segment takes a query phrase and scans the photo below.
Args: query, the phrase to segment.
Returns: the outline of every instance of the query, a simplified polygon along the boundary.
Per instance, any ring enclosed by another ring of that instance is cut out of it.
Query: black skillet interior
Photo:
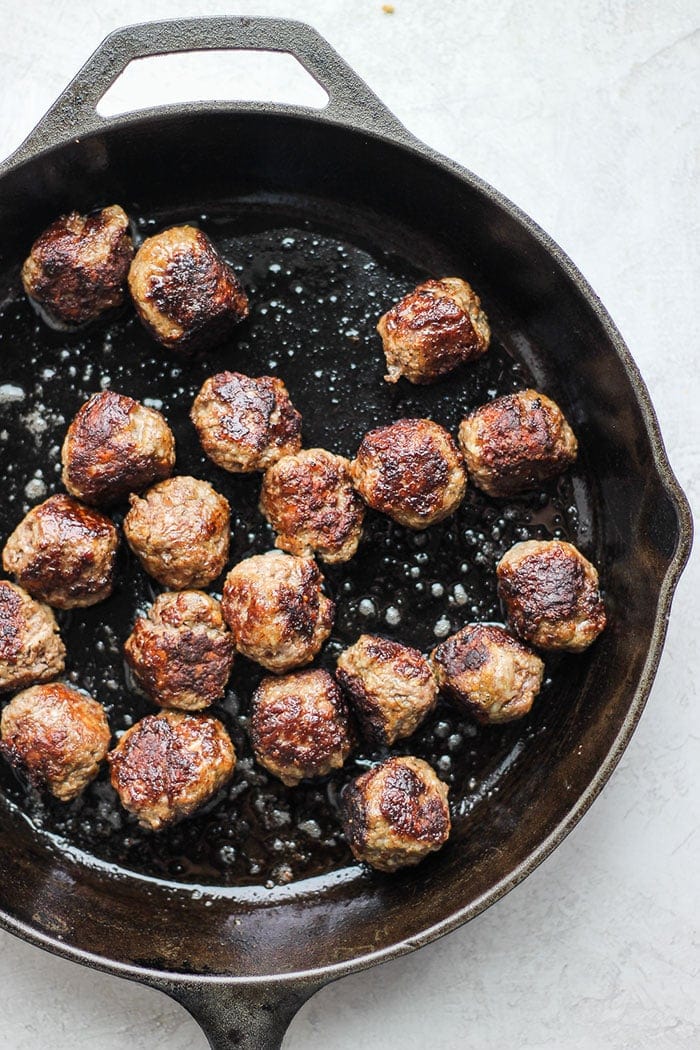
[[[600,566],[610,618],[610,628],[587,654],[548,663],[549,678],[532,716],[508,728],[479,729],[445,704],[406,748],[426,757],[451,784],[455,829],[448,846],[417,869],[390,879],[355,868],[338,833],[337,788],[375,756],[360,751],[341,776],[289,792],[252,765],[244,720],[257,669],[240,660],[219,713],[235,737],[240,766],[231,787],[199,816],[157,837],[141,831],[118,810],[104,776],[69,808],[37,800],[3,768],[0,822],[7,847],[0,856],[0,907],[14,919],[75,948],[124,963],[187,973],[280,974],[347,961],[416,936],[462,909],[475,913],[496,889],[505,887],[565,820],[617,743],[652,642],[660,590],[679,541],[678,510],[661,474],[638,397],[603,324],[561,262],[489,192],[410,149],[342,128],[286,115],[201,113],[144,119],[74,142],[5,176],[2,253],[0,464],[5,482],[0,533],[6,536],[30,505],[59,488],[59,447],[70,416],[89,393],[105,385],[160,406],[176,432],[179,471],[208,479],[230,499],[234,514],[232,562],[273,544],[256,507],[259,479],[227,476],[204,459],[187,416],[192,397],[206,376],[223,367],[282,376],[303,416],[305,443],[351,455],[367,428],[406,415],[428,415],[455,431],[463,411],[505,391],[534,384],[558,400],[580,437],[581,453],[576,470],[553,489],[513,502],[492,502],[472,490],[455,518],[418,536],[370,514],[366,537],[354,562],[325,571],[338,607],[337,627],[321,661],[330,667],[339,649],[369,628],[426,649],[467,621],[499,619],[493,569],[501,553],[520,538],[556,535],[569,537]],[[122,203],[136,220],[139,236],[180,220],[201,224],[239,271],[252,298],[252,316],[230,343],[194,361],[177,360],[150,341],[130,311],[76,335],[53,333],[40,323],[18,293],[18,268],[35,234],[59,211]],[[487,357],[431,388],[385,385],[375,319],[389,304],[424,275],[463,274],[480,292],[495,333]],[[123,551],[118,592],[105,604],[63,617],[71,677],[106,703],[116,732],[150,709],[125,681],[120,649],[138,611],[153,597],[152,585]]]

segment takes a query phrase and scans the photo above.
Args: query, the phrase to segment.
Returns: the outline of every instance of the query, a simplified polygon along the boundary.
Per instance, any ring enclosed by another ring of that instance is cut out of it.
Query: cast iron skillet
[[[503,550],[524,536],[570,535],[600,566],[611,626],[585,656],[550,663],[548,685],[532,716],[514,727],[477,732],[445,706],[411,745],[452,782],[454,833],[446,848],[415,870],[387,879],[353,866],[337,833],[336,782],[289,795],[253,770],[242,726],[254,668],[242,666],[219,713],[234,734],[241,759],[233,789],[205,813],[161,838],[141,834],[120,815],[103,780],[72,808],[41,803],[2,768],[0,920],[5,928],[52,952],[162,990],[191,1010],[215,1047],[277,1047],[298,1006],[328,981],[421,946],[478,914],[533,870],[579,820],[610,776],[640,716],[659,661],[673,591],[692,543],[689,509],[667,461],[647,391],[613,323],[571,261],[531,220],[479,179],[415,141],[315,31],[298,23],[250,19],[215,19],[136,26],[110,35],[0,174],[2,345],[0,460],[5,486],[0,525],[4,538],[28,505],[58,487],[57,450],[67,421],[87,393],[102,383],[161,403],[178,436],[179,470],[209,476],[235,505],[234,558],[271,546],[271,537],[255,510],[256,481],[225,476],[203,461],[186,419],[190,399],[205,375],[224,365],[283,375],[304,414],[306,442],[352,454],[364,428],[403,415],[429,414],[453,428],[465,408],[531,381],[557,398],[579,434],[582,455],[573,476],[548,492],[500,506],[471,493],[459,515],[421,540],[373,517],[358,559],[327,577],[340,606],[337,629],[325,660],[368,626],[428,648],[438,635],[472,619],[498,618],[492,568]],[[151,343],[128,310],[105,326],[72,335],[53,333],[38,323],[19,293],[18,268],[36,232],[63,210],[120,202],[138,219],[139,233],[179,220],[199,221],[238,266],[256,306],[234,344],[189,364],[175,362]],[[130,60],[147,55],[210,48],[286,51],[295,56],[329,93],[325,110],[226,102],[169,107],[103,121],[94,106]],[[481,363],[427,390],[384,384],[374,323],[387,304],[424,274],[463,274],[479,289],[494,327],[494,348]],[[64,619],[72,675],[107,704],[115,731],[149,708],[126,690],[118,652],[138,606],[149,599],[148,583],[125,557],[120,590],[110,604]],[[373,758],[360,754],[349,776]]]

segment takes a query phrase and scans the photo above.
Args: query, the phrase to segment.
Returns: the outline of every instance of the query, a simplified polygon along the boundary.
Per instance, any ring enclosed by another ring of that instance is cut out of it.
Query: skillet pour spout
[[[40,468],[80,403],[79,381],[65,367],[77,358],[94,386],[104,373],[133,397],[162,397],[178,445],[178,471],[206,471],[186,414],[206,375],[242,364],[261,375],[277,364],[304,416],[305,442],[352,456],[364,431],[402,415],[431,415],[455,431],[461,414],[487,399],[487,391],[535,386],[555,396],[580,439],[581,455],[570,479],[544,504],[508,504],[509,518],[472,490],[457,518],[427,531],[424,548],[392,526],[375,522],[355,564],[328,573],[329,587],[348,597],[338,627],[341,645],[361,634],[360,597],[400,611],[410,643],[430,649],[437,617],[468,617],[422,592],[395,565],[428,563],[450,586],[465,589],[478,551],[492,581],[494,563],[518,527],[533,536],[562,530],[600,567],[610,626],[585,655],[550,669],[553,686],[525,722],[488,732],[460,726],[468,745],[451,772],[454,834],[446,847],[413,870],[387,877],[353,866],[342,842],[312,860],[290,885],[269,884],[244,866],[245,834],[230,869],[212,859],[221,855],[216,819],[239,819],[233,805],[184,823],[164,838],[103,826],[81,840],[80,821],[50,808],[35,813],[3,767],[0,771],[0,925],[58,955],[160,989],[190,1010],[216,1050],[279,1048],[293,1015],[315,991],[336,978],[413,950],[465,923],[506,893],[541,863],[585,813],[617,765],[644,708],[661,655],[674,590],[690,551],[692,530],[689,506],[670,468],[647,390],[619,333],[594,292],[564,253],[532,220],[474,175],[416,141],[316,31],[300,23],[256,18],[216,18],[133,25],[108,37],[15,154],[0,169],[3,382],[21,384],[42,406],[46,443],[26,437],[27,405],[8,409],[8,442],[0,448],[0,470],[24,480]],[[197,220],[239,264],[254,307],[235,344],[182,366],[163,356],[127,313],[114,319],[109,341],[100,327],[71,335],[41,330],[20,295],[17,273],[33,237],[57,215],[72,209],[84,211],[115,201],[141,220],[140,230]],[[282,51],[293,55],[329,94],[326,109],[225,101],[170,106],[103,119],[95,106],[130,61],[151,55],[213,49]],[[493,326],[494,346],[471,370],[419,391],[385,385],[374,325],[385,306],[421,279],[450,273],[474,280]],[[88,612],[67,624],[68,641],[100,690],[112,674],[120,680],[120,644],[99,663],[94,644],[100,624]],[[135,574],[115,597],[108,627],[121,644],[130,629],[135,597],[149,598]],[[252,519],[258,499],[252,482],[208,475]],[[308,290],[272,326],[254,308],[287,297],[291,280]],[[498,618],[495,583],[483,582],[473,594],[481,619]],[[24,496],[2,510],[2,532],[8,536]],[[427,730],[417,746],[435,762],[440,741]],[[105,785],[97,784],[82,813],[95,814]],[[113,698],[112,724],[126,712],[123,688]],[[247,553],[241,524],[234,533],[237,559]],[[35,383],[44,366],[55,371],[37,394]],[[360,336],[347,334],[350,314]]]

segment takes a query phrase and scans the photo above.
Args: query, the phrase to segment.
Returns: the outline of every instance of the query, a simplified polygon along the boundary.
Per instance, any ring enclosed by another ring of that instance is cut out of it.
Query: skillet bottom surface
[[[129,307],[106,324],[69,334],[48,330],[17,290],[0,311],[0,467],[4,481],[0,526],[3,542],[30,506],[60,489],[60,447],[70,419],[90,393],[109,386],[163,410],[177,441],[177,472],[207,479],[230,501],[233,515],[230,564],[273,547],[273,535],[257,509],[260,477],[227,475],[204,458],[187,413],[204,378],[222,369],[281,376],[303,417],[304,447],[322,446],[351,458],[366,430],[404,416],[430,416],[455,433],[463,413],[492,397],[539,382],[518,356],[518,324],[494,291],[480,284],[478,271],[459,270],[444,245],[416,240],[375,220],[310,200],[261,197],[231,202],[222,212],[212,209],[138,217],[135,227],[141,237],[175,222],[195,222],[209,234],[240,275],[252,301],[251,316],[229,343],[193,360],[176,358],[149,339]],[[353,860],[340,832],[336,799],[343,784],[382,755],[359,749],[339,775],[291,791],[254,765],[246,731],[249,697],[263,672],[239,657],[224,701],[212,710],[230,730],[239,759],[233,783],[197,816],[158,835],[143,830],[118,806],[105,769],[79,800],[67,806],[38,796],[1,763],[0,786],[17,819],[28,820],[52,848],[89,855],[96,862],[172,882],[217,886],[274,885],[341,869]],[[426,650],[470,620],[501,620],[493,570],[502,553],[518,540],[561,536],[593,553],[593,490],[582,465],[549,489],[518,500],[492,501],[471,488],[455,517],[423,533],[413,533],[369,512],[359,554],[348,564],[322,568],[338,610],[334,631],[318,662],[332,669],[338,653],[366,630],[383,634]],[[423,756],[450,785],[455,839],[469,822],[470,813],[497,794],[504,779],[545,734],[554,734],[567,716],[587,662],[586,656],[549,659],[545,684],[531,716],[510,726],[481,728],[443,702],[415,737],[392,750]],[[432,387],[383,383],[384,361],[375,327],[378,316],[422,278],[457,273],[474,283],[492,323],[493,345],[484,358]],[[67,679],[92,692],[105,706],[115,734],[155,708],[129,688],[121,653],[136,616],[154,599],[155,587],[123,545],[115,594],[105,604],[58,615],[68,653]],[[120,201],[134,217],[139,206]],[[219,594],[224,576],[209,589]],[[543,363],[540,384],[551,369]]]

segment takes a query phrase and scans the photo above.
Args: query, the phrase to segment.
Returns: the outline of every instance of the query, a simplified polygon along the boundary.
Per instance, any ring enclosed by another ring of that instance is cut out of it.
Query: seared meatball
[[[500,723],[519,718],[528,713],[540,689],[545,665],[535,653],[497,625],[473,624],[467,626],[438,645],[431,654],[431,661],[441,692],[464,708],[480,723]]]
[[[177,476],[153,486],[143,497],[131,495],[130,509],[124,520],[123,527],[127,542],[145,570],[161,584],[174,590],[205,587],[223,571],[228,557],[230,537],[230,510],[228,502],[205,481],[186,476]]]
[[[169,228],[145,240],[137,252],[129,272],[129,288],[139,317],[150,334],[166,348],[187,353],[219,343],[227,337],[238,322],[247,316],[249,311],[248,299],[234,272],[223,259],[207,236],[200,230],[188,225]]]
[[[335,605],[322,592],[323,579],[314,559],[296,557],[272,551],[245,559],[228,572],[223,592],[222,603],[224,616],[232,632],[237,650],[277,675],[311,662],[329,636],[334,621]]]
[[[263,480],[260,501],[260,510],[278,534],[275,546],[298,556],[317,554],[325,563],[347,562],[356,552],[362,533],[364,508],[353,487],[349,461],[322,449],[309,449],[285,457],[268,469]]]
[[[471,479],[475,485],[491,496],[504,497],[530,489],[559,474],[574,462],[577,454],[577,441],[561,410],[552,400],[534,390],[529,389],[501,397],[477,409],[461,422],[458,438]]]
[[[599,589],[598,573],[594,567],[572,544],[560,540],[520,542],[507,551],[497,567],[498,593],[505,608],[510,626],[525,640],[542,649],[578,652],[588,647],[605,627],[606,615]]]
[[[308,670],[276,678],[264,678],[253,696],[249,729],[256,760],[287,786],[296,786],[302,779],[323,776],[343,765],[353,747],[353,738],[346,706],[338,686],[329,673],[323,670]]]
[[[390,746],[397,740],[410,736],[433,709],[437,698],[437,687],[429,664],[417,649],[374,635],[362,635],[355,644],[343,652],[338,659],[336,676],[348,697],[366,738],[373,746]]]
[[[225,727],[216,718],[163,709],[159,714],[148,715],[126,731],[108,757],[111,768],[111,782],[124,808],[135,816],[142,827],[155,831],[189,816],[217,793],[232,776],[236,760],[235,750]]]
[[[206,707],[223,696],[231,671],[234,659],[233,639],[224,622],[219,603],[202,591],[188,591],[160,594],[145,617],[138,619],[124,647],[125,656],[138,684],[152,701],[163,707],[196,710]]]
[[[172,432],[161,414],[131,398],[112,391],[105,391],[94,395],[81,407],[69,427],[62,449],[63,483],[72,495],[89,504],[111,504],[124,499],[132,492],[138,492],[171,474],[175,463],[175,444]]]
[[[342,792],[341,811],[346,839],[356,859],[365,862],[380,871],[390,873],[402,867],[416,865],[430,853],[439,849],[449,837],[451,822],[447,801],[448,787],[440,781],[431,767],[421,759],[408,756],[391,758],[349,783]]]
[[[57,494],[30,510],[8,539],[2,555],[3,566],[32,596],[60,609],[91,606],[106,599],[113,591],[115,563],[119,539],[117,529],[107,516],[63,494]]]
[[[38,787],[45,787],[58,799],[66,802],[76,798],[95,777],[108,751],[111,734],[105,712],[101,704],[85,694],[63,683],[36,685],[16,695],[3,711],[0,726],[3,754],[14,765],[22,769]]]
[[[191,419],[197,430],[202,447],[209,458],[221,468],[234,473],[244,473],[265,470],[282,457],[298,451],[301,446],[301,416],[292,404],[284,383],[276,377],[263,376],[254,378],[234,372],[222,372],[207,379],[195,399],[190,414]]]
[[[34,683],[51,680],[63,672],[65,664],[65,650],[53,612],[49,607],[36,601],[20,587],[6,581],[0,581],[0,691],[24,688]]]
[[[461,455],[449,433],[437,424],[427,419],[400,419],[396,423],[378,428],[365,435],[351,468],[354,484],[361,497],[373,509],[387,515],[402,525],[419,530],[439,522],[454,512],[464,497],[467,479]]]
[[[75,327],[96,319],[104,312],[121,305],[124,301],[127,276],[134,252],[127,216],[120,206],[110,206],[86,217],[74,212],[56,219],[35,241],[23,266],[21,276],[26,294],[38,307],[52,326],[66,328]]]
[[[462,363],[471,361],[482,355],[489,347],[490,331],[486,316],[481,309],[480,299],[467,282],[459,278],[445,278],[423,282],[380,318],[377,329],[382,339],[388,372],[384,379],[393,384],[403,375],[413,384],[428,384],[449,373]]]

